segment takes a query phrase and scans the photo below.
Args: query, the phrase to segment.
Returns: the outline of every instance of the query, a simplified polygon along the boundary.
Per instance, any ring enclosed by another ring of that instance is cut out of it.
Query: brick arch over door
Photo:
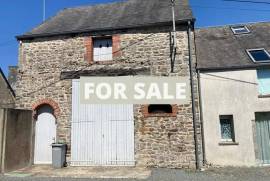
[[[47,98],[45,99],[43,99],[39,100],[32,105],[32,110],[35,111],[34,114],[35,119],[37,115],[37,110],[40,106],[47,105],[51,106],[53,108],[54,114],[55,117],[58,118],[60,114],[60,108],[58,104],[59,103],[56,103],[53,99]]]

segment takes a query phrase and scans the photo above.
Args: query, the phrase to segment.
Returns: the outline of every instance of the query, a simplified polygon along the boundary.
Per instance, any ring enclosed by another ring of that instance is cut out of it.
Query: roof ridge
[[[75,7],[69,7],[60,9],[55,15],[49,17],[44,21],[41,22],[36,25],[37,26],[30,31],[32,31],[38,28],[42,25],[56,17],[62,13],[63,13],[67,10],[77,10],[86,8],[99,6],[104,5],[114,4],[121,3],[129,1],[132,1],[130,0],[116,0],[116,1],[108,3],[101,3],[89,5],[82,5]]]
[[[84,5],[75,6],[73,7],[68,7],[61,10],[65,11],[63,10],[68,10],[83,9],[93,7],[108,5],[118,4],[121,3],[125,3],[129,1],[133,1],[131,0],[113,0],[115,1],[104,3],[96,3]]]
[[[222,28],[234,26],[245,25],[250,25],[259,24],[266,23],[270,23],[270,21],[259,21],[255,22],[250,22],[236,23],[232,24],[218,25],[209,26],[196,28],[196,30],[200,30],[214,28]]]
[[[94,31],[113,30],[121,28],[121,29],[132,28],[138,28],[138,24],[141,27],[150,25],[157,25],[166,22],[168,23],[171,22],[171,8],[162,2],[168,2],[170,1],[158,0],[115,0],[115,2],[86,6],[82,6],[66,8],[58,12],[56,15],[49,18],[34,28],[30,31],[23,34],[24,35],[17,36],[18,40],[29,38],[39,37],[40,35],[47,36],[53,36],[62,34],[75,33],[81,33],[85,30]],[[180,9],[176,14],[176,20],[181,21],[194,20],[191,8],[190,7],[185,9]],[[187,0],[177,0],[180,5],[187,2]]]

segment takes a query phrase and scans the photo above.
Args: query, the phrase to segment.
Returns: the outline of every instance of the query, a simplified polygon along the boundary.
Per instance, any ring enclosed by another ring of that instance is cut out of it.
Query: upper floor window
[[[232,115],[221,115],[220,117],[220,121],[221,137],[221,141],[224,142],[235,142],[234,130],[233,117]]]
[[[259,93],[261,95],[270,95],[270,69],[258,69],[257,72],[258,81]]]
[[[255,63],[259,63],[270,62],[270,54],[263,48],[259,48],[261,49],[248,49],[247,52],[250,57]]]
[[[234,26],[232,27],[231,28],[231,29],[235,35],[241,34],[245,34],[250,33],[250,30],[245,26]]]
[[[112,39],[111,37],[109,38],[99,38],[93,39],[93,45],[94,45],[93,49],[93,53],[94,61],[109,61],[113,59],[112,52]]]

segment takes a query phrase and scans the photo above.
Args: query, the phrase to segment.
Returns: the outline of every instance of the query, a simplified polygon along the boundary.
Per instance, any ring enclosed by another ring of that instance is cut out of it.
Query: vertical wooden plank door
[[[81,104],[80,103],[79,88],[80,90],[79,80],[73,80],[72,101],[71,147],[71,165],[76,166],[132,166],[135,164],[134,159],[134,128],[133,105],[117,105]]]
[[[55,140],[56,136],[56,120],[53,114],[53,110],[50,106],[46,105],[41,107],[38,110],[38,117],[35,126],[35,141],[34,160],[34,164],[52,164],[52,144]]]
[[[256,113],[256,133],[257,141],[259,148],[259,159],[260,159],[262,164],[270,164],[270,113]]]

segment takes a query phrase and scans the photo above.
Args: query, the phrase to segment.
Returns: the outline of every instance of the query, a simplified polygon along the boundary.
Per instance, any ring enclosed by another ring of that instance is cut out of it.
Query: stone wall
[[[119,44],[113,48],[117,56],[113,56],[113,61],[109,61],[105,63],[98,63],[89,61],[89,57],[92,54],[89,42],[92,36],[100,36],[101,34],[84,34],[69,36],[61,36],[46,38],[40,38],[32,40],[25,40],[20,44],[19,63],[19,68],[16,88],[17,94],[17,108],[22,108],[31,109],[34,105],[38,107],[37,103],[43,103],[40,100],[50,99],[57,103],[59,108],[59,115],[57,116],[58,126],[57,134],[58,139],[65,140],[70,145],[71,107],[71,80],[60,80],[61,72],[79,70],[118,69],[123,67],[132,69],[141,68],[150,68],[150,75],[161,76],[189,76],[188,59],[188,39],[186,27],[178,27],[177,36],[177,52],[175,64],[175,72],[171,74],[170,55],[170,31],[171,27],[150,27],[148,28],[124,31],[102,32],[103,35],[113,35],[113,39],[117,40]],[[142,105],[135,105],[135,156],[138,165],[161,167],[193,168],[195,166],[194,141],[191,104],[186,105],[178,105],[178,112],[176,117],[151,117],[145,118],[142,113]],[[68,154],[68,161],[70,157],[70,148]],[[194,76],[196,79],[196,74],[194,71]]]
[[[7,83],[5,78],[3,76],[5,75],[0,74],[0,108],[13,108],[15,104],[15,100],[13,95],[8,84]]]

